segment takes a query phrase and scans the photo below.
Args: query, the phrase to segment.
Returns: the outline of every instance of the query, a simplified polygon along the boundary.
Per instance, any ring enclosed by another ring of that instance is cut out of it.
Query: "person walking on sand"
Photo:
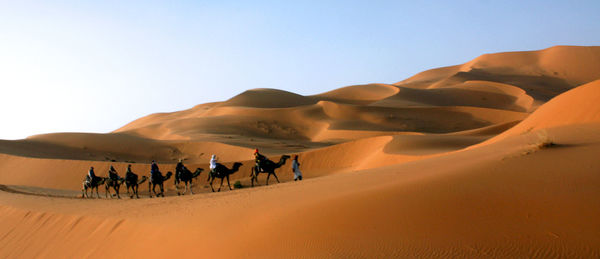
[[[292,163],[292,168],[294,175],[294,181],[301,180],[302,180],[302,174],[299,168],[300,165],[298,161],[298,155],[295,155],[293,160]]]

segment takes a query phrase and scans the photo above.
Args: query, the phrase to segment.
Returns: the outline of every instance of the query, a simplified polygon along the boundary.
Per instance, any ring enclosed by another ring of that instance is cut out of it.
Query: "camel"
[[[266,185],[268,185],[269,178],[272,174],[275,177],[278,183],[280,182],[278,179],[277,175],[275,173],[275,169],[279,168],[285,164],[286,160],[290,158],[290,156],[288,155],[283,155],[278,163],[274,163],[273,161],[267,159],[267,160],[262,163],[261,162],[260,169],[262,170],[258,171],[256,166],[252,167],[250,177],[251,175],[251,184],[253,188],[255,180],[258,185],[258,175],[261,173],[268,173],[266,180]]]
[[[160,172],[155,173],[155,177],[150,177],[149,186],[149,190],[150,198],[152,198],[152,195],[153,191],[156,197],[160,196],[164,197],[164,182],[170,178],[173,174],[173,173],[169,171],[166,175],[167,176],[163,176]],[[160,193],[157,194],[155,191],[155,187],[158,185],[160,188]]]
[[[104,183],[105,185],[105,194],[107,199],[110,196],[112,198],[110,191],[111,186],[115,191],[116,192],[116,196],[120,199],[119,191],[120,187],[120,185],[126,180],[123,178],[118,178],[117,180],[113,180],[113,179],[109,177],[108,179],[107,177]]]
[[[192,194],[194,193],[193,192],[191,188],[191,184],[193,179],[199,176],[204,169],[200,168],[197,168],[194,173],[193,173],[186,168],[184,167],[182,171],[176,172],[174,179],[175,179],[174,182],[177,192],[178,195],[183,195],[187,193],[188,187],[191,193]],[[185,186],[185,190],[184,190],[183,194],[180,194],[179,189],[179,184],[180,182],[184,182]]]
[[[134,195],[139,199],[138,191],[139,185],[146,181],[147,179],[146,175],[141,177],[143,178],[138,180],[138,175],[132,172],[128,173],[127,173],[125,178],[125,182],[127,189],[127,194],[130,195],[130,198],[133,198]],[[131,195],[129,189],[131,188],[132,192],[131,193]]]
[[[214,168],[214,172],[210,172],[207,181],[210,180],[210,183],[212,191],[215,192],[215,191],[212,184],[215,178],[220,178],[221,180],[220,186],[218,190],[219,193],[223,183],[223,179],[226,178],[229,189],[232,190],[229,179],[229,175],[233,174],[233,173],[237,172],[242,165],[243,164],[239,162],[235,162],[237,163],[234,163],[231,169],[230,169],[223,165],[218,163],[215,169]]]
[[[89,188],[91,191],[90,195],[93,195],[93,190],[95,187],[97,195],[97,198],[100,198],[98,191],[98,187],[103,184],[108,179],[104,177],[96,177],[95,180],[90,181],[88,176],[87,175],[83,182],[82,191],[82,198],[88,198],[91,196],[88,196],[87,191]]]

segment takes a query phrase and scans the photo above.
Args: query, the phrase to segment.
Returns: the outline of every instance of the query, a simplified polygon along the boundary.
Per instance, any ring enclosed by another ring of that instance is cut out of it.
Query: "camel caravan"
[[[159,169],[156,162],[152,161],[150,173],[150,177],[144,176],[140,177],[131,170],[131,165],[128,165],[125,177],[120,177],[111,164],[107,177],[96,176],[92,166],[83,180],[82,194],[82,198],[93,198],[94,189],[95,189],[97,198],[101,198],[98,190],[100,186],[104,185],[106,198],[115,196],[120,199],[120,195],[119,191],[122,184],[126,185],[127,194],[131,198],[139,198],[138,189],[141,184],[148,181],[149,191],[149,197],[164,197],[165,188],[164,183],[172,177],[174,177],[174,184],[178,195],[184,195],[189,190],[192,195],[192,181],[200,176],[204,169],[199,167],[193,172],[183,165],[181,158],[176,166],[174,175],[170,170],[164,176]],[[280,182],[275,172],[275,170],[283,166],[290,157],[289,155],[283,155],[277,163],[270,160],[259,153],[257,148],[254,153],[255,159],[255,165],[251,169],[250,175],[252,188],[254,183],[258,184],[258,176],[262,173],[267,173],[266,185],[268,185],[270,176],[273,175],[279,184]],[[216,191],[220,192],[225,179],[230,190],[232,190],[229,178],[229,176],[237,172],[243,164],[240,162],[234,162],[231,168],[217,162],[216,156],[212,155],[210,162],[210,169],[207,180],[211,188],[212,192],[216,192],[213,186],[214,179],[220,179],[220,185]],[[299,164],[297,161],[298,156],[295,156],[293,167],[295,176],[293,180],[303,179],[298,168]],[[114,190],[114,195],[110,190]],[[155,190],[158,186],[158,192]]]

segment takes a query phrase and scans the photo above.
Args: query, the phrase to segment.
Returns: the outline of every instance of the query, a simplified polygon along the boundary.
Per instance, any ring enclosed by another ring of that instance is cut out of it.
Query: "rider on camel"
[[[127,176],[127,175],[134,174],[131,169],[131,164],[128,164],[128,165],[126,172],[126,178]]]
[[[217,163],[218,159],[217,159],[216,155],[212,154],[214,155],[211,156],[210,163],[209,167],[211,171],[210,173],[212,176],[215,172],[215,168],[217,167]]]
[[[265,161],[268,159],[265,156],[259,153],[258,149],[255,149],[254,154],[256,166],[256,169],[259,173],[261,170],[260,164],[261,165]]]
[[[182,162],[182,158],[181,160],[180,158],[176,166],[175,171],[177,172],[181,172],[183,171],[185,167]]]
[[[111,165],[109,169],[109,178],[114,181],[116,181],[120,179],[121,178],[118,174],[118,173],[112,165]]]
[[[94,168],[92,167],[91,166],[88,172],[87,179],[89,183],[93,184],[97,178],[96,174],[95,176]]]
[[[152,160],[151,169],[151,173],[150,171],[151,177],[151,179],[154,179],[156,174],[159,173],[159,169],[155,161],[156,160]]]

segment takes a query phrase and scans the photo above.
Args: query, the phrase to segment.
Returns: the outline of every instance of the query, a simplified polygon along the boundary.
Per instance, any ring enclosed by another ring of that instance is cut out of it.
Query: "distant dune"
[[[275,89],[251,89],[222,102],[201,104],[184,111],[154,114],[136,120],[108,134],[82,133],[52,133],[14,141],[0,140],[0,231],[0,257],[15,258],[41,257],[206,258],[325,257],[346,258],[433,257],[490,258],[551,257],[600,257],[600,95],[600,47],[557,46],[545,50],[486,54],[464,64],[428,70],[396,83],[356,85],[308,96]],[[156,159],[162,172],[173,171],[179,158],[191,169],[206,169],[193,183],[194,195],[177,196],[172,177],[166,183],[166,197],[149,199],[147,181],[140,188],[141,199],[80,199],[82,181],[90,165],[103,177],[111,165],[123,176],[128,163],[139,176],[149,175],[150,161]],[[255,147],[277,163],[283,154],[298,155],[305,180],[294,183],[290,160],[276,170],[278,179],[271,177],[266,188],[266,174],[258,175],[259,185],[251,188],[250,174]],[[229,180],[245,187],[213,194],[207,183],[208,160],[213,153],[229,168],[236,161],[244,164]]]

